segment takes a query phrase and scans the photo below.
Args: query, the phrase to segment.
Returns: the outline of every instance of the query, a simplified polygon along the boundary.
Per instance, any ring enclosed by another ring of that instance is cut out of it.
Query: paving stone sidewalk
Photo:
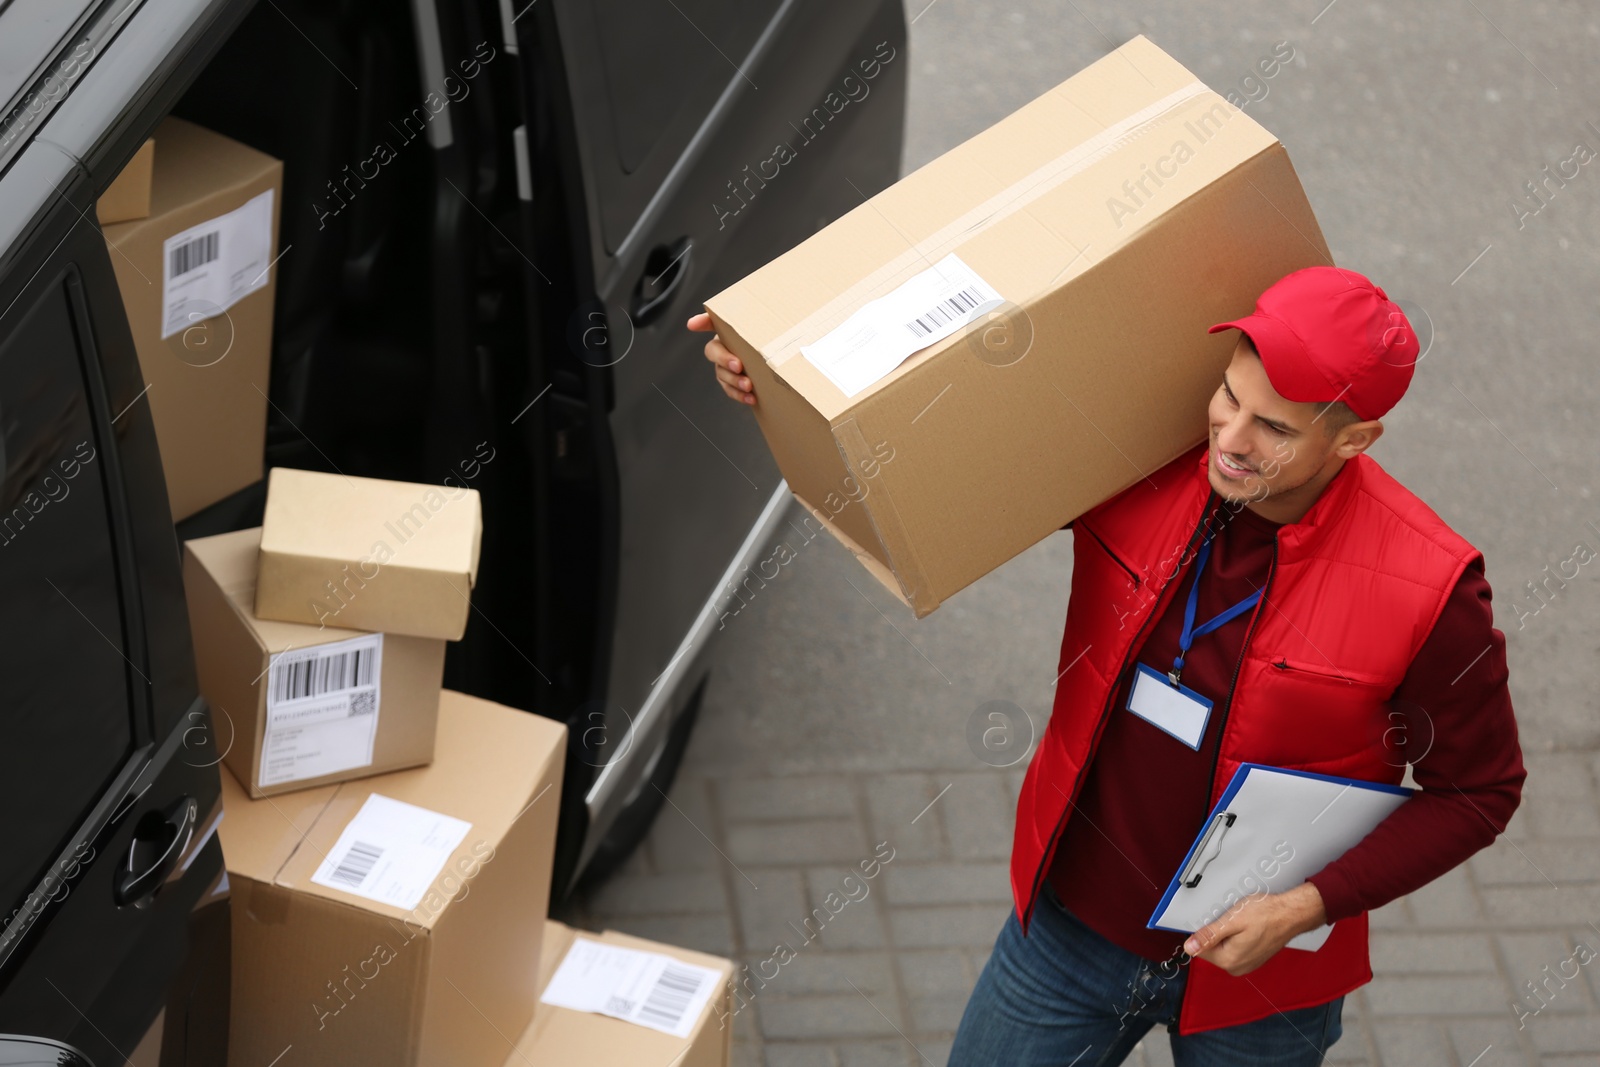
[[[735,1016],[735,1063],[741,1067],[907,1067],[943,1064],[966,998],[1010,907],[1006,862],[1019,772],[958,769],[912,773],[752,777],[706,775],[689,766],[645,846],[621,873],[571,915],[573,920],[724,954],[755,968],[782,940],[796,952]],[[1600,813],[1592,755],[1529,756],[1530,786],[1507,834],[1461,869],[1373,915],[1373,982],[1347,1000],[1344,1036],[1331,1053],[1329,1063],[1442,1067],[1600,1064],[1600,967],[1571,964],[1578,942],[1600,951]],[[874,880],[842,881],[886,841],[894,854]],[[1171,1064],[1164,1032],[1146,1038],[1132,1064]],[[1528,983],[1545,983],[1540,998],[1528,992]]]

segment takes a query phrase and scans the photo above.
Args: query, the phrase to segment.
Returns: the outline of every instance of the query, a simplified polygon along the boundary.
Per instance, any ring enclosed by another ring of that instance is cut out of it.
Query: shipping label
[[[272,219],[274,190],[268,189],[233,211],[195,225],[163,241],[162,332],[163,339],[225,311],[241,299],[268,284],[273,244]]]
[[[916,352],[949,337],[1003,303],[1003,297],[953,252],[884,296],[866,303],[836,328],[812,344],[800,347],[801,354],[848,397],[853,397],[880,380]]]
[[[377,794],[370,794],[311,878],[311,882],[410,911],[416,908],[472,826],[470,822]]]
[[[272,654],[267,672],[266,719],[258,776],[259,785],[267,787],[371,765],[380,714],[383,634],[373,633],[341,641]]]
[[[542,1002],[559,1007],[605,1015],[683,1038],[687,1038],[718,986],[721,974],[716,970],[688,963],[661,953],[637,950],[581,938],[574,942],[540,998]]]

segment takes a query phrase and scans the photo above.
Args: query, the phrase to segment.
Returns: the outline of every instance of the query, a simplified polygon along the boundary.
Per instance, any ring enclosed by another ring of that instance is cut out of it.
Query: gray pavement
[[[915,168],[1140,32],[1226,93],[1279,41],[1291,41],[1297,57],[1247,110],[1286,143],[1338,262],[1370,274],[1434,330],[1433,344],[1374,456],[1486,553],[1530,775],[1522,807],[1501,839],[1460,869],[1373,915],[1374,981],[1352,997],[1330,1062],[1414,1067],[1600,1063],[1600,960],[1545,994],[1519,1028],[1514,1004],[1574,954],[1578,942],[1600,950],[1600,732],[1595,655],[1600,646],[1600,567],[1585,566],[1541,602],[1530,590],[1583,545],[1600,552],[1594,335],[1600,323],[1600,159],[1519,213],[1512,202],[1582,145],[1600,152],[1599,11],[1578,3],[1447,0],[1428,7],[1358,2],[1203,4],[914,0],[906,168]],[[736,1016],[735,1063],[787,1067],[943,1064],[961,1008],[1009,907],[1006,866],[1020,767],[987,767],[966,746],[967,721],[985,700],[1011,700],[1044,725],[1070,572],[1070,534],[1057,534],[917,622],[832,542],[816,539],[727,627],[686,766],[644,849],[569,918],[759,962],[819,907],[830,919]],[[858,899],[844,900],[841,880],[886,841],[894,854]],[[1156,1035],[1131,1062],[1170,1063],[1164,1035]]]

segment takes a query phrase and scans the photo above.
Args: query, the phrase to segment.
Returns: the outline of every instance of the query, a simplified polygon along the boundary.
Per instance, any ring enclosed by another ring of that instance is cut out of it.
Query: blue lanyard
[[[1173,669],[1167,675],[1174,687],[1178,686],[1185,658],[1195,638],[1210,633],[1255,606],[1261,595],[1259,589],[1238,603],[1197,627],[1194,623],[1201,576],[1208,561],[1212,545],[1211,538],[1207,537],[1198,554],[1195,570],[1195,578],[1188,595],[1180,641],[1180,650],[1174,661]]]

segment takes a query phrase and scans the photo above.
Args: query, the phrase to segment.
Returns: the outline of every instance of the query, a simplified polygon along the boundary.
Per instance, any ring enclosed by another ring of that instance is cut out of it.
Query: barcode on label
[[[699,991],[703,978],[701,974],[684,970],[668,965],[663,970],[638,1011],[638,1016],[667,1027],[677,1027],[694,997]]]
[[[915,337],[921,338],[930,334],[941,327],[977,308],[983,301],[982,295],[975,289],[969,287],[942,301],[933,308],[905,324]]]
[[[344,856],[329,876],[334,881],[342,883],[353,889],[359,889],[383,854],[383,848],[357,841],[352,843]]]
[[[372,649],[360,648],[334,654],[273,664],[269,681],[269,700],[275,704],[373,684],[373,654]]]
[[[372,714],[376,711],[376,693],[370,689],[352,694],[350,701],[349,717]]]
[[[220,232],[212,231],[191,239],[172,249],[170,255],[170,276],[175,278],[218,258],[220,241]]]

